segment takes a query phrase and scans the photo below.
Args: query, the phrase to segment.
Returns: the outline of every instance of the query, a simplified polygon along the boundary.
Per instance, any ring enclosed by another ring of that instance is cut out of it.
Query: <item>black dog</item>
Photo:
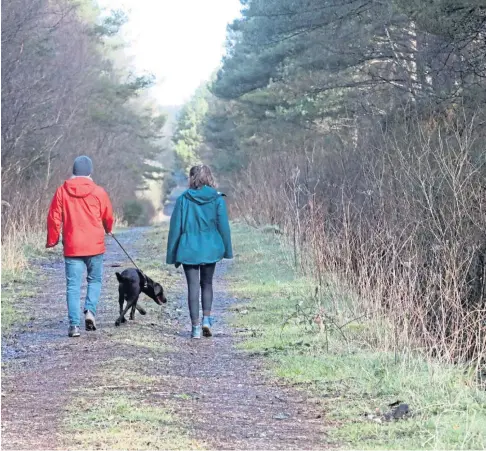
[[[130,320],[134,319],[136,309],[143,315],[147,314],[145,310],[137,305],[137,303],[140,293],[144,293],[159,305],[167,302],[164,292],[163,287],[135,268],[130,268],[123,271],[120,275],[117,271],[116,276],[119,282],[119,297],[120,315],[114,324],[119,327],[121,323],[126,322],[125,315],[131,307]],[[125,299],[127,302],[125,309],[123,306]]]

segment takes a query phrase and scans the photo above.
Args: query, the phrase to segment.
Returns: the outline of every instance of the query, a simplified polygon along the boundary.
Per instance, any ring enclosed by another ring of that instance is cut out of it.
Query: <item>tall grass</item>
[[[2,283],[22,274],[28,267],[28,260],[30,256],[42,253],[45,247],[45,233],[38,228],[32,229],[25,226],[21,228],[12,229],[10,233],[4,237],[1,247],[2,254],[1,258],[2,270]]]
[[[302,149],[290,149],[269,155],[250,165],[239,181],[233,211],[253,225],[273,224],[287,236],[293,247],[292,261],[295,267],[312,277],[319,293],[325,293],[330,277],[345,292],[354,292],[356,296],[348,306],[350,318],[364,316],[390,325],[373,338],[376,350],[391,350],[395,348],[426,351],[430,355],[448,362],[475,362],[478,367],[486,360],[486,193],[484,188],[486,161],[481,131],[473,119],[447,125],[412,121],[393,126],[392,131],[374,128],[359,130],[359,146],[352,150],[344,135],[330,147],[304,144]],[[317,301],[313,315],[318,315],[323,306]]]

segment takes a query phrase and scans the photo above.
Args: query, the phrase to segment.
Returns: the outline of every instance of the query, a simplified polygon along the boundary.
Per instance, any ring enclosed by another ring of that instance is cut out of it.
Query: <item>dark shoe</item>
[[[68,336],[71,337],[79,337],[80,335],[80,330],[79,326],[75,325],[70,325],[68,331]]]
[[[96,326],[95,317],[91,311],[87,310],[85,313],[85,329],[88,331],[94,331],[96,330]]]
[[[212,336],[211,327],[213,323],[213,321],[212,317],[206,316],[203,317],[202,326],[203,336],[206,337],[210,337]]]

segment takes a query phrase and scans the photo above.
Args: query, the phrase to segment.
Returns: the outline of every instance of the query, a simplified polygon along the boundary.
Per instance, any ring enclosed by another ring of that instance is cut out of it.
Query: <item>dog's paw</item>
[[[120,319],[117,319],[115,322],[115,326],[118,327],[119,327],[121,323]]]
[[[127,321],[125,317],[123,317],[121,321],[122,323],[126,323]]]
[[[141,315],[146,315],[146,310],[142,309],[144,308],[139,308],[138,310]]]

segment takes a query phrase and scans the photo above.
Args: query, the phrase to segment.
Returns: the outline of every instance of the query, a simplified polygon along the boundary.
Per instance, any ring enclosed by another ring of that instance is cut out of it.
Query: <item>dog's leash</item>
[[[126,255],[134,266],[145,276],[143,272],[134,261],[127,252],[119,241],[115,236],[113,233],[108,234],[114,239]],[[145,281],[146,283],[146,280]]]

